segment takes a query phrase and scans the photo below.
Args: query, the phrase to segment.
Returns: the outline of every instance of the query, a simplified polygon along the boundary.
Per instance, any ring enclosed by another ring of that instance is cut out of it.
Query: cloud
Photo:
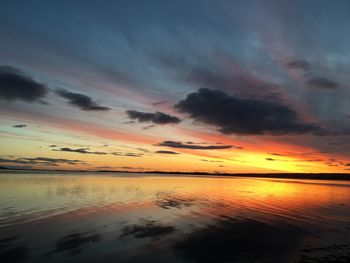
[[[307,61],[303,59],[299,59],[301,60],[294,60],[289,62],[285,64],[286,67],[290,69],[297,69],[305,71],[309,71],[311,68],[311,64]]]
[[[56,94],[66,99],[68,99],[68,103],[85,111],[106,111],[111,109],[109,108],[104,106],[100,106],[89,97],[85,95],[77,93],[70,92],[62,89],[58,89],[57,91],[56,89]]]
[[[131,110],[126,111],[126,112],[129,118],[133,120],[136,120],[142,123],[147,122],[151,122],[157,124],[163,125],[164,124],[177,124],[181,122],[181,121],[178,117],[167,114],[160,112],[150,113]]]
[[[142,148],[137,148],[135,149],[146,153],[150,152],[149,151],[149,150]]]
[[[58,149],[54,149],[51,151],[58,151],[67,152],[71,152],[83,154],[93,154],[100,155],[104,155],[108,154],[106,152],[90,151],[89,152],[89,148],[85,148],[73,149],[66,147]],[[51,145],[50,147],[52,147]]]
[[[179,153],[172,151],[162,150],[158,150],[160,151],[156,151],[156,153],[163,154],[179,154]]]
[[[156,145],[157,146],[164,146],[174,148],[192,149],[201,150],[209,150],[224,149],[228,149],[234,147],[230,145],[202,145],[191,143],[184,143],[176,141],[165,141]]]
[[[284,88],[277,84],[265,79],[260,78],[255,74],[241,66],[238,60],[227,53],[219,51],[216,55],[223,59],[218,64],[216,59],[208,59],[197,54],[188,58],[186,57],[168,54],[159,54],[155,56],[156,62],[160,64],[164,68],[169,68],[170,76],[178,81],[184,81],[199,87],[203,87],[223,90],[224,91],[233,91],[237,94],[247,97],[262,98],[272,100],[279,100],[283,99]]]
[[[350,142],[348,141],[336,141],[332,142],[327,143],[332,146],[343,146],[350,145]]]
[[[320,128],[313,124],[304,123],[295,111],[284,105],[276,102],[267,101],[252,99],[247,99],[229,95],[222,91],[209,89],[205,88],[201,88],[196,92],[190,94],[184,99],[174,106],[181,112],[186,113],[193,119],[217,127],[220,132],[224,134],[245,134],[250,135],[270,134],[274,135],[291,134],[302,134],[320,131]]]
[[[313,87],[317,88],[330,89],[334,89],[338,87],[339,86],[338,83],[335,82],[327,78],[323,77],[311,77],[306,81],[306,85],[307,84]]]
[[[66,147],[58,149],[52,149],[52,151],[72,152],[76,153],[85,154],[104,155],[111,155],[120,156],[137,157],[141,157],[145,154],[138,153],[124,152],[114,152],[108,153],[110,152],[91,151],[90,150],[89,148],[82,148],[74,149]]]
[[[213,88],[218,89],[225,91],[234,91],[245,96],[263,98],[276,100],[277,99],[281,99],[282,95],[279,90],[280,88],[279,86],[273,83],[267,82],[257,78],[248,72],[229,72],[223,69],[210,69],[199,67],[193,67],[186,78],[188,82],[194,83],[201,87]]]
[[[48,91],[46,86],[44,84],[37,82],[25,74],[20,70],[16,68],[7,66],[0,66],[0,99],[11,101],[18,100],[29,102],[39,101],[41,99],[45,97]]]
[[[329,89],[334,89],[338,87],[339,85],[338,83],[325,77],[313,76],[313,74],[311,71],[311,64],[302,58],[301,60],[294,60],[289,62],[285,64],[286,68],[291,69],[298,69],[303,71],[307,74],[305,76],[304,74],[305,82],[306,84],[312,87],[318,88]]]
[[[224,161],[216,160],[211,160],[205,159],[201,159],[201,161],[215,163],[220,163]]]
[[[138,153],[134,153],[128,152],[129,153],[118,152],[114,152],[110,154],[118,156],[134,157],[141,157],[145,154]]]
[[[19,125],[14,125],[11,127],[18,128],[23,128],[27,126],[26,124],[17,124]]]
[[[0,158],[0,163],[20,164],[31,165],[39,165],[58,166],[59,164],[63,164],[76,165],[83,162],[79,161],[81,160],[62,159],[58,158],[36,157],[34,158],[24,158],[10,159]]]
[[[273,153],[268,153],[268,154],[276,156],[289,156],[289,155],[278,153],[277,153],[271,152]]]

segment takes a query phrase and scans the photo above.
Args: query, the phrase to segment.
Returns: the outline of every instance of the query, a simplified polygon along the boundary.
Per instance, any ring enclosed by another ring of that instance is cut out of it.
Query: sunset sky
[[[298,1],[262,0],[223,1],[219,0],[99,1],[39,1],[1,0],[0,5],[0,167],[18,168],[90,170],[167,171],[236,173],[295,172],[350,172],[350,15],[350,1],[306,0]]]

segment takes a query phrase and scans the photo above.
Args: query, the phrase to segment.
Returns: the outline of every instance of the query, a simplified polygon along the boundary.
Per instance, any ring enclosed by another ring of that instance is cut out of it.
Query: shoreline
[[[7,172],[45,172],[60,173],[58,172],[67,173],[117,173],[140,174],[146,174],[169,175],[177,175],[200,176],[209,176],[232,177],[241,177],[264,178],[289,179],[298,179],[321,180],[335,180],[350,181],[350,173],[218,173],[196,172],[177,172],[155,171],[134,171],[112,170],[59,170],[37,169],[15,169],[0,167],[0,173]]]

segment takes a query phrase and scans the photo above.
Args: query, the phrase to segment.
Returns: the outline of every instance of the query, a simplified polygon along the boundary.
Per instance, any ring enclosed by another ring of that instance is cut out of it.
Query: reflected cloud
[[[309,246],[306,248],[301,250],[302,254],[301,255],[301,259],[296,263],[302,263],[325,262],[330,262],[335,263],[350,262],[350,243],[346,243],[348,244],[332,245],[333,246],[315,247]]]
[[[213,224],[201,229],[196,230],[183,240],[175,244],[174,248],[183,254],[184,258],[197,262],[276,262],[286,262],[289,256],[294,252],[305,232],[295,226],[284,224],[271,225],[258,221],[247,219],[241,220],[228,218],[218,220]]]
[[[165,193],[159,193],[155,195],[157,198],[155,202],[157,206],[158,206],[164,209],[176,208],[179,209],[186,207],[190,207],[190,206],[194,205],[196,200],[192,198],[189,198],[181,197]]]
[[[11,263],[17,263],[26,261],[28,259],[30,252],[29,248],[28,248],[24,242],[20,242],[18,241],[18,237],[15,236],[6,238],[0,240],[0,258],[2,262]]]
[[[123,228],[122,227],[122,232],[121,237],[128,236],[132,236],[135,238],[150,238],[154,240],[156,240],[175,231],[175,228],[171,226],[168,226],[160,224],[155,221],[143,220],[140,221],[144,221],[140,224],[129,225]]]
[[[49,253],[49,254],[59,252],[65,252],[72,256],[79,254],[82,252],[84,247],[90,243],[99,242],[102,238],[103,237],[99,234],[92,233],[88,232],[80,232],[76,233],[72,233],[62,237],[56,241],[56,249]]]
[[[0,218],[0,237],[8,237],[20,235],[27,238],[34,243],[25,243],[21,240],[12,239],[0,241],[1,255],[14,255],[16,250],[25,255],[27,245],[31,252],[29,261],[34,262],[54,261],[59,262],[86,262],[87,259],[93,262],[129,262],[204,262],[291,262],[297,263],[326,262],[327,256],[335,262],[342,262],[349,251],[349,246],[336,247],[350,242],[348,221],[349,213],[347,202],[349,198],[349,183],[340,182],[246,178],[236,178],[165,176],[150,176],[118,173],[92,175],[88,174],[49,173],[40,175],[27,173],[11,174],[1,176],[0,195],[4,209]],[[316,260],[301,261],[309,257]]]

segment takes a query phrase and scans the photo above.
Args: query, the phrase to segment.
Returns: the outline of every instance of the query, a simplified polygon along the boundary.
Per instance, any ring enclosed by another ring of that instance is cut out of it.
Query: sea
[[[265,262],[279,263],[350,262],[350,181],[314,180],[216,176],[164,174],[68,172],[41,172],[9,171],[0,173],[0,262],[202,262],[240,262],[244,263]]]

